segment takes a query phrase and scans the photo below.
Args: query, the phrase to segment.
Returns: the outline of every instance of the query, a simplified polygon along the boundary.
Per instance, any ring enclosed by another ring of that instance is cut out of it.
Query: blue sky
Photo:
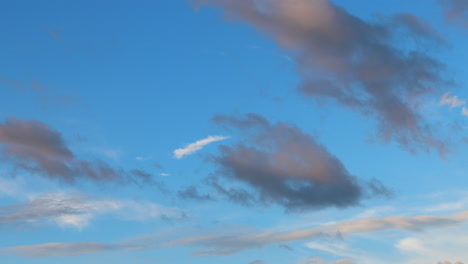
[[[0,79],[0,260],[8,264],[115,263],[337,264],[439,263],[450,264],[468,263],[468,191],[466,149],[468,122],[466,52],[468,29],[468,0],[365,1],[283,0],[118,1],[38,1],[22,0],[1,2],[0,15],[1,48]]]

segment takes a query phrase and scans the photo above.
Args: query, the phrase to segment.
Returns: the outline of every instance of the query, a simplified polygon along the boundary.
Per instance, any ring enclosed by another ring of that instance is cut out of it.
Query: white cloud
[[[141,161],[146,161],[152,159],[152,156],[147,157],[139,156],[135,158],[136,160]]]
[[[461,113],[463,116],[467,116],[468,118],[468,108],[464,107],[463,106]]]
[[[160,176],[170,176],[170,174],[166,173],[160,173]]]
[[[423,233],[415,236],[407,237],[398,241],[395,247],[401,251],[408,258],[401,263],[408,264],[446,263],[455,264],[468,260],[468,253],[465,248],[468,248],[468,234],[458,228],[457,229],[447,230],[445,232],[427,233]]]
[[[446,93],[441,97],[440,104],[443,105],[447,105],[451,107],[452,108],[459,107],[465,105],[466,103],[465,101],[460,99],[456,96],[450,94],[450,93]]]
[[[183,148],[181,148],[174,150],[173,154],[176,159],[180,159],[187,155],[190,155],[197,151],[202,149],[205,146],[211,143],[227,139],[230,137],[220,136],[209,136],[206,138],[187,145]]]

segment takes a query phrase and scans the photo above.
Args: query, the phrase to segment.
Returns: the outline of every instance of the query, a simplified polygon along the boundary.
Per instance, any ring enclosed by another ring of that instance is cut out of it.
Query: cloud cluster
[[[2,152],[2,160],[11,162],[15,168],[38,174],[50,178],[58,179],[67,182],[73,182],[79,179],[84,179],[102,182],[117,182],[122,183],[126,182],[145,183],[155,183],[152,179],[151,175],[141,170],[137,170],[125,171],[121,169],[117,169],[104,162],[99,160],[91,161],[84,160],[77,158],[67,145],[59,132],[54,130],[45,124],[35,120],[25,121],[18,120],[14,118],[9,118],[2,124],[0,124],[0,145]]]
[[[265,34],[273,38],[280,47],[293,54],[302,81],[298,90],[302,95],[319,100],[328,99],[373,118],[378,122],[378,137],[385,142],[394,141],[410,152],[435,150],[442,155],[447,152],[446,143],[436,135],[435,128],[422,116],[419,109],[425,98],[439,92],[440,87],[446,87],[449,83],[443,75],[445,67],[442,63],[426,52],[430,47],[442,45],[443,41],[440,36],[429,23],[409,13],[401,13],[390,16],[379,16],[373,21],[366,21],[351,14],[328,0],[260,0],[248,1],[226,0],[201,0],[197,2],[222,8],[230,19],[246,22]]]
[[[220,154],[212,159],[221,168],[220,173],[225,175],[227,179],[233,179],[249,186],[246,190],[234,187],[226,188],[214,176],[208,179],[209,185],[213,187],[221,194],[239,203],[250,204],[258,202],[265,205],[276,204],[283,206],[287,210],[316,209],[333,206],[344,207],[358,205],[360,201],[368,195],[389,195],[390,193],[377,179],[369,182],[360,182],[348,172],[340,160],[330,153],[310,135],[306,134],[297,127],[283,123],[272,124],[263,117],[253,114],[249,114],[244,118],[239,118],[221,115],[214,117],[212,121],[221,126],[237,129],[244,136],[245,140],[233,146],[220,145]],[[196,195],[195,191],[191,189],[191,194]]]

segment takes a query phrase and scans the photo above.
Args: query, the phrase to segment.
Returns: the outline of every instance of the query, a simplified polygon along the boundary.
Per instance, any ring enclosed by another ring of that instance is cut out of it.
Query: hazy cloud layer
[[[98,199],[77,193],[73,194],[59,193],[47,193],[26,202],[4,206],[0,206],[0,226],[18,229],[36,227],[46,225],[53,225],[68,226],[80,229],[88,225],[91,220],[100,215],[109,214],[117,214],[118,218],[131,221],[141,221],[151,219],[173,219],[185,217],[182,211],[176,208],[168,208],[150,202],[144,201],[114,200]]]
[[[351,14],[327,0],[261,0],[249,1],[227,0],[201,0],[196,2],[220,7],[225,10],[228,18],[245,22],[274,39],[279,46],[292,53],[302,80],[298,90],[305,96],[319,100],[329,99],[373,118],[378,122],[378,138],[386,142],[394,141],[407,150],[413,152],[421,150],[426,151],[436,150],[442,156],[447,150],[444,141],[435,136],[434,127],[420,114],[419,107],[427,96],[432,96],[449,84],[442,75],[445,66],[425,51],[444,42],[429,23],[410,13],[401,13],[386,17],[379,16],[373,21],[365,21]]]
[[[297,127],[283,123],[272,124],[263,117],[254,114],[250,114],[243,118],[239,118],[228,116],[215,116],[212,121],[219,125],[240,130],[238,131],[247,139],[233,146],[220,145],[220,155],[212,159],[221,167],[220,173],[225,175],[227,179],[234,179],[247,185],[253,189],[257,195],[253,195],[251,191],[231,187],[227,189],[213,177],[208,179],[209,184],[222,194],[237,202],[247,204],[256,203],[281,205],[288,210],[295,210],[330,207],[330,206],[343,207],[358,205],[360,201],[368,195],[386,195],[390,193],[377,179],[367,183],[362,183],[349,173],[339,159],[334,156],[322,145],[317,142],[312,136],[305,133]]]
[[[106,182],[117,182],[124,183],[133,182],[149,184],[154,182],[151,175],[141,170],[124,171],[124,170],[112,167],[108,164],[99,160],[92,161],[82,160],[76,157],[74,153],[70,150],[60,133],[54,130],[45,124],[35,120],[25,121],[18,120],[14,118],[9,118],[2,124],[0,124],[0,146],[3,153],[2,160],[11,162],[15,168],[44,176],[50,178],[58,179],[67,182],[73,182],[79,179],[83,179]]]
[[[396,230],[419,233],[423,231],[440,230],[445,227],[453,227],[468,221],[468,211],[462,211],[451,215],[445,216],[393,216],[378,218],[371,218],[347,221],[330,224],[308,229],[300,229],[283,232],[272,230],[262,231],[255,229],[232,229],[223,231],[207,233],[188,237],[185,231],[181,238],[173,238],[157,235],[139,237],[121,242],[111,243],[89,242],[53,243],[13,247],[0,249],[0,255],[16,255],[26,257],[66,256],[81,255],[112,250],[143,250],[151,248],[187,246],[199,249],[192,254],[196,256],[209,255],[227,255],[251,249],[260,249],[272,244],[282,245],[285,243],[334,237],[344,239],[349,235],[363,233],[371,233]]]
[[[208,136],[207,138],[200,140],[197,141],[193,143],[189,144],[183,148],[181,148],[174,150],[173,154],[176,159],[180,159],[184,157],[185,156],[190,155],[199,150],[200,150],[207,145],[211,143],[227,139],[230,137],[220,136]]]
[[[215,232],[198,236],[183,238],[168,242],[167,245],[176,246],[192,246],[202,248],[194,253],[197,255],[227,255],[246,250],[255,249],[260,249],[271,244],[284,243],[317,239],[334,237],[341,238],[348,235],[363,233],[372,233],[392,230],[396,230],[412,232],[420,232],[432,230],[440,230],[441,228],[461,225],[468,220],[468,211],[463,211],[452,215],[446,216],[394,216],[379,218],[369,218],[342,222],[309,229],[303,229],[286,232],[280,232],[273,230],[264,231],[252,230],[235,230],[220,232]]]

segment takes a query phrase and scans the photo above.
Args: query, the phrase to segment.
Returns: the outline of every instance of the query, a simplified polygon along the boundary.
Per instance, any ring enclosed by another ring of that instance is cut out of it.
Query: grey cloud
[[[258,203],[258,201],[253,194],[243,189],[234,187],[226,187],[222,185],[217,177],[208,177],[206,180],[207,184],[212,187],[220,194],[226,197],[230,200],[236,203],[246,206],[250,206],[254,204]]]
[[[84,179],[101,182],[117,182],[122,183],[133,182],[154,183],[151,178],[151,175],[146,172],[139,170],[128,172],[122,169],[114,168],[108,164],[100,160],[88,161],[77,158],[69,148],[65,142],[61,134],[48,126],[38,121],[23,121],[13,118],[9,118],[2,124],[0,124],[0,144],[3,152],[2,158],[12,163],[16,169],[24,170],[50,178],[58,179],[70,183],[80,179]]]
[[[378,123],[378,138],[385,142],[395,141],[402,147],[411,152],[436,150],[442,156],[448,151],[446,140],[438,139],[436,128],[419,111],[421,102],[429,96],[439,93],[439,89],[451,85],[443,75],[446,66],[425,51],[432,46],[437,46],[443,42],[440,36],[429,23],[409,13],[402,13],[387,17],[381,15],[374,21],[365,21],[351,14],[327,0],[262,0],[248,1],[226,0],[201,0],[200,3],[221,7],[230,19],[246,22],[275,40],[279,46],[295,55],[295,59],[302,81],[298,89],[302,95],[318,100],[331,99],[343,105],[375,119]]]
[[[241,192],[233,187],[229,190],[224,189],[215,177],[210,178],[210,182],[220,194],[230,195],[231,200],[236,200],[245,203],[277,204],[282,206],[287,210],[318,209],[332,206],[343,207],[358,205],[365,196],[382,195],[387,195],[391,192],[375,179],[367,183],[362,183],[349,173],[339,159],[330,153],[310,135],[306,134],[297,127],[283,123],[270,124],[265,118],[254,114],[250,114],[243,118],[238,118],[227,116],[217,116],[213,118],[214,122],[222,126],[239,129],[247,140],[234,146],[221,145],[219,157],[213,157],[213,161],[221,167],[220,173],[225,175],[227,179],[234,179],[247,185],[257,193],[258,197],[254,197],[250,191]],[[231,196],[238,193],[236,197]]]
[[[190,186],[186,188],[181,190],[178,192],[178,196],[183,199],[197,200],[200,201],[211,201],[215,199],[210,195],[208,194],[200,194],[196,186]]]
[[[293,248],[289,246],[284,244],[281,244],[277,247],[282,248],[289,251],[294,251],[294,249]]]
[[[468,29],[468,0],[439,0],[438,2],[441,4],[444,9],[445,13],[445,18],[446,22],[458,24],[467,29]]]

